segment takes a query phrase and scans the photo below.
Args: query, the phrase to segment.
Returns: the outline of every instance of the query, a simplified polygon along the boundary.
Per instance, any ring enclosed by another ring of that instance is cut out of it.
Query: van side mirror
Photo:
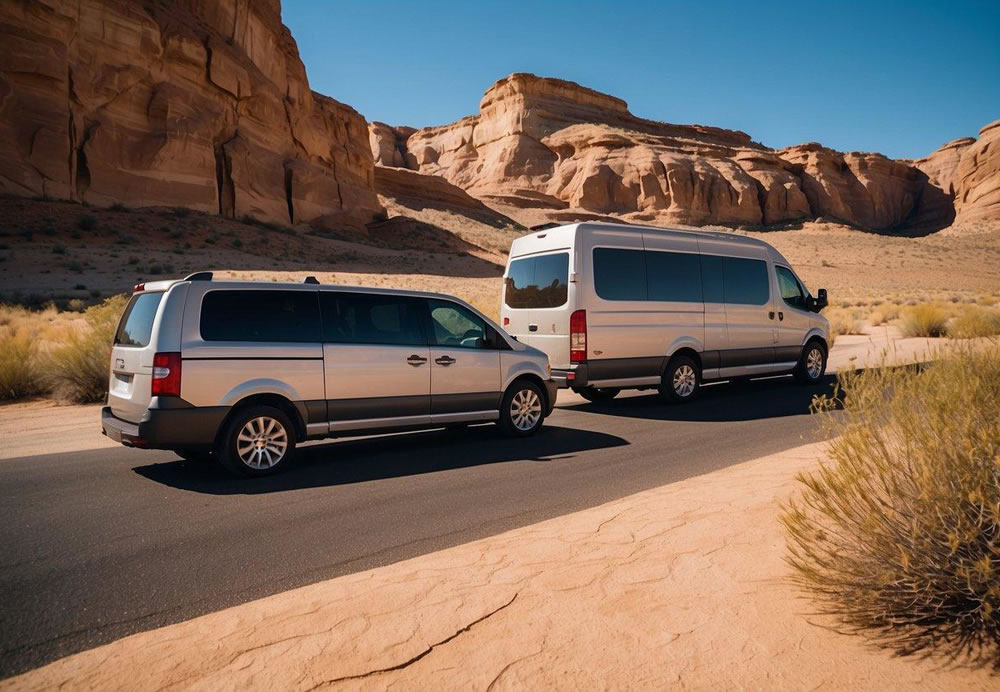
[[[821,287],[817,292],[817,296],[810,301],[810,307],[811,311],[818,313],[828,305],[827,289]]]

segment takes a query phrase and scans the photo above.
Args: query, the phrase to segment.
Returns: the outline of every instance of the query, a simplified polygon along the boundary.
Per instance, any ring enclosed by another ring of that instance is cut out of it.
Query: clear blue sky
[[[369,120],[417,126],[445,124],[478,111],[479,97],[494,81],[515,71],[565,78],[625,99],[634,115],[674,123],[699,123],[743,130],[772,148],[813,140],[840,150],[878,151],[893,157],[921,157],[952,138],[976,134],[981,126],[1000,117],[1000,0],[776,2],[741,0],[669,2],[519,2],[412,2],[283,0],[283,19],[296,38],[313,89],[354,106]]]

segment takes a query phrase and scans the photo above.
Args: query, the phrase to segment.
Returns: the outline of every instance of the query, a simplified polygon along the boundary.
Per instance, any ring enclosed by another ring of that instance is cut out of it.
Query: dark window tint
[[[520,259],[511,262],[506,280],[505,301],[507,306],[515,309],[534,308],[553,308],[562,306],[567,302],[568,290],[568,270],[569,256],[567,252]]]
[[[486,347],[487,328],[485,322],[473,312],[460,305],[446,301],[430,300],[430,307],[431,324],[433,331],[432,343],[441,346],[472,348],[482,348]]]
[[[600,297],[606,300],[630,300],[641,301],[647,299],[646,264],[644,251],[603,248],[595,248],[593,252],[595,290]]]
[[[725,302],[735,304],[764,305],[768,300],[770,295],[766,263],[760,260],[724,257],[724,282]]]
[[[320,342],[320,320],[316,291],[250,290],[214,290],[207,293],[203,299],[200,326],[202,338],[207,341],[279,342]]]
[[[320,301],[322,309],[325,341],[335,343],[397,345],[425,345],[426,341],[421,326],[421,321],[426,313],[426,304],[422,299],[389,295],[331,292],[320,292]]]
[[[725,303],[724,282],[724,263],[722,257],[709,255],[701,255],[701,272],[704,303]]]
[[[145,347],[150,343],[153,321],[164,292],[149,292],[133,295],[124,311],[114,338],[114,344],[120,346]]]
[[[701,302],[702,298],[701,271],[698,255],[646,250],[646,264],[648,295],[649,300],[661,301]]]
[[[806,293],[803,288],[794,275],[789,269],[780,266],[776,266],[776,272],[780,293],[785,303],[795,308],[806,309]]]

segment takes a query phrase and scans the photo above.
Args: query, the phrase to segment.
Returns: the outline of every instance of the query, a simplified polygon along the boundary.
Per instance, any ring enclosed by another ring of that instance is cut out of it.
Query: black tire
[[[672,358],[663,374],[659,388],[660,397],[670,403],[688,403],[697,397],[701,380],[701,372],[696,361],[688,356],[681,355]]]
[[[280,409],[269,406],[252,406],[242,409],[238,409],[230,418],[217,445],[215,455],[221,465],[229,471],[237,475],[253,477],[269,475],[286,468],[294,455],[297,440],[294,426],[288,416]],[[266,450],[260,454],[261,466],[255,466],[253,459],[259,455],[254,451],[247,452],[241,457],[238,437],[251,422],[255,421],[255,427],[265,429],[265,433],[252,443],[253,448]],[[269,427],[269,421],[273,421],[283,428],[285,446],[282,455],[276,460],[267,460],[266,456],[275,454],[274,449],[279,446],[282,439],[281,433]],[[243,461],[247,454],[251,455],[251,461]]]
[[[596,403],[611,401],[621,392],[621,388],[582,388],[574,391],[587,400]]]
[[[499,413],[498,426],[505,435],[512,437],[527,437],[535,434],[542,426],[545,416],[545,396],[540,386],[529,380],[525,379],[515,381],[507,390],[503,396]],[[515,414],[516,402],[520,402],[522,414],[526,417],[518,418]]]
[[[827,362],[827,351],[821,342],[814,340],[807,343],[803,350],[794,374],[796,382],[801,384],[812,385],[819,383],[825,374]]]

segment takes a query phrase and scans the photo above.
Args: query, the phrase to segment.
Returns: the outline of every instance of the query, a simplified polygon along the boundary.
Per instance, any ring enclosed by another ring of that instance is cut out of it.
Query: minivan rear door
[[[149,405],[154,351],[152,340],[154,324],[165,291],[146,291],[133,294],[121,318],[114,337],[111,355],[108,402],[112,412],[117,418],[138,423]]]

